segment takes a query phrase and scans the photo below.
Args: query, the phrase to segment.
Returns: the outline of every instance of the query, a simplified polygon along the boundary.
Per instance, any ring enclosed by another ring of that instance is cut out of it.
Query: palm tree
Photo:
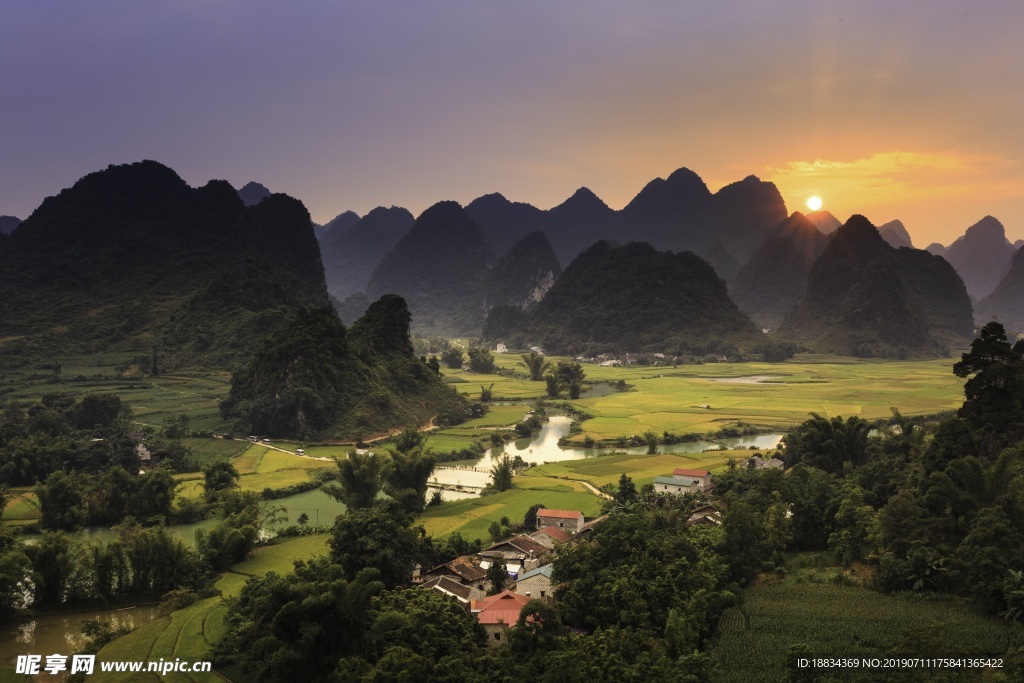
[[[529,371],[531,381],[542,381],[544,378],[544,373],[551,368],[550,362],[546,361],[543,355],[539,354],[532,350],[529,354],[522,355],[522,358]]]

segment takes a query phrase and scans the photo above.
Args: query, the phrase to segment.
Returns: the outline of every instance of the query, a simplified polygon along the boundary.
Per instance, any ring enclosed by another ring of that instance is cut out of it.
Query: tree
[[[618,490],[615,496],[615,501],[620,504],[624,505],[634,501],[637,497],[637,489],[631,478],[622,472],[618,484]]]
[[[495,557],[487,571],[486,578],[490,585],[487,592],[488,595],[495,595],[499,593],[503,590],[509,578],[507,570],[507,566],[504,559],[500,557]]]
[[[441,356],[441,363],[450,369],[461,369],[463,362],[463,352],[459,349],[453,346],[442,351]]]
[[[495,370],[495,363],[493,355],[488,348],[481,347],[470,347],[468,351],[470,370],[475,373],[484,374],[493,374]]]
[[[85,525],[88,519],[86,505],[81,491],[70,475],[58,471],[51,474],[44,483],[35,487],[41,513],[40,525],[48,529],[73,530]]]
[[[959,377],[973,376],[965,383],[964,390],[966,399],[957,414],[970,423],[973,429],[984,435],[994,443],[994,451],[998,446],[1011,444],[1024,436],[1024,342],[1019,342],[1011,347],[1002,324],[994,321],[987,324],[972,343],[970,352],[963,354],[961,360],[954,365],[953,372]]]
[[[424,451],[418,446],[406,452],[393,452],[384,488],[387,493],[404,507],[407,512],[414,514],[422,512],[426,504],[427,484],[436,464],[436,459],[429,451]]]
[[[210,464],[203,469],[205,485],[205,495],[208,501],[214,500],[221,491],[237,488],[240,475],[237,470],[230,461],[219,461]]]
[[[531,381],[544,381],[544,375],[551,367],[551,363],[545,359],[543,355],[539,354],[535,351],[532,351],[528,354],[522,355],[522,359],[528,370]]]
[[[390,464],[388,460],[374,453],[360,454],[354,450],[348,452],[345,459],[335,459],[339,470],[340,485],[332,483],[324,486],[323,490],[336,499],[346,504],[350,510],[371,507],[387,481]]]
[[[513,488],[513,483],[514,471],[511,458],[507,453],[503,453],[493,466],[490,473],[492,479],[491,486],[496,490],[500,492]]]
[[[328,543],[332,560],[341,566],[347,579],[354,579],[363,569],[372,568],[379,572],[380,579],[388,589],[410,584],[414,566],[420,560],[422,528],[411,528],[411,519],[397,503],[387,501],[370,508],[352,509],[336,518]]]
[[[492,383],[489,387],[485,388],[482,384],[481,387],[480,401],[484,403],[490,402],[493,397],[493,392],[492,392],[494,384]]]
[[[555,398],[563,391],[568,391],[570,399],[579,399],[585,374],[581,365],[575,362],[559,361],[556,367],[546,375],[548,395]]]
[[[847,461],[855,466],[863,465],[867,460],[867,440],[871,425],[862,419],[854,416],[846,420],[839,416],[829,419],[812,412],[811,417],[783,439],[785,446],[785,457],[787,465],[791,467],[802,462],[831,473],[840,472]]]

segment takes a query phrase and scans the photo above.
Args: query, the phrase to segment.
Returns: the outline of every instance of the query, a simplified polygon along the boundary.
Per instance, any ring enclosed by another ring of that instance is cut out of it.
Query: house
[[[495,351],[497,353],[508,353],[508,349],[506,344],[500,342],[496,344]]]
[[[137,454],[142,465],[148,465],[152,463],[153,459],[151,451],[142,443],[138,443],[135,448],[136,454]]]
[[[465,609],[469,610],[472,601],[486,598],[486,592],[471,585],[463,584],[448,576],[436,576],[421,584],[422,587],[427,588],[458,601]]]
[[[506,590],[498,594],[479,600],[474,600],[471,604],[471,610],[475,615],[487,634],[489,645],[499,645],[508,628],[516,625],[523,607],[529,602],[531,598]]]
[[[423,581],[426,585],[436,578],[444,576],[460,584],[468,586],[482,594],[487,590],[486,567],[481,567],[479,561],[470,557],[460,557],[434,568],[423,574]]]
[[[537,541],[549,549],[553,549],[558,545],[567,541],[571,538],[570,534],[555,526],[548,526],[531,533],[530,537]]]
[[[696,493],[702,490],[697,479],[690,477],[678,477],[674,476],[670,477],[661,476],[654,479],[654,488],[657,493],[666,493],[674,495],[681,495],[689,493]]]
[[[553,569],[553,564],[549,564],[529,571],[520,576],[515,585],[515,591],[519,594],[532,599],[552,600],[552,586],[551,577]]]
[[[697,508],[693,511],[687,521],[688,526],[697,525],[722,526],[723,521],[722,514],[714,505],[705,505]]]
[[[754,456],[743,462],[742,467],[749,469],[757,470],[774,469],[783,470],[785,466],[784,462],[777,458],[766,460],[758,456]]]
[[[591,532],[595,526],[607,519],[608,515],[606,514],[593,519],[590,521],[585,523],[578,533],[576,534],[575,538],[578,539],[585,536]]]
[[[519,535],[495,544],[479,552],[477,556],[479,560],[479,567],[485,572],[498,559],[504,561],[508,574],[516,579],[520,573],[546,564],[550,555],[550,549],[528,535]]]
[[[558,510],[552,509],[542,508],[537,511],[536,526],[539,529],[548,526],[554,526],[567,532],[573,534],[579,531],[582,527],[584,523],[584,515],[579,511]]]
[[[685,477],[693,479],[697,481],[699,490],[704,491],[710,490],[713,486],[710,476],[709,470],[684,468],[676,468],[673,472],[673,477]]]

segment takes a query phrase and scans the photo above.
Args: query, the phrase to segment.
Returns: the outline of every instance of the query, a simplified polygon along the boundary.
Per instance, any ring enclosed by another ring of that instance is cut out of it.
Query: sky
[[[648,182],[684,166],[698,173],[713,191],[750,174],[777,184],[791,212],[815,194],[841,220],[860,212],[877,224],[900,218],[920,248],[935,240],[947,244],[987,213],[1001,219],[1011,240],[1024,237],[1024,6],[1019,0],[856,0],[722,0],[707,2],[665,0],[415,1],[114,0],[5,2],[0,23],[0,213],[26,217],[45,197],[110,164],[155,159],[175,169],[191,186],[222,177],[238,187],[252,179],[301,199],[321,224],[346,209],[363,215],[376,206],[402,205],[416,214],[439,200],[469,201],[489,191],[549,209],[584,185],[618,210]]]

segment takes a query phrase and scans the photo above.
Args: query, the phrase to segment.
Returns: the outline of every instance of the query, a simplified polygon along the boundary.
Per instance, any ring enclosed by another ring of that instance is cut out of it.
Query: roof
[[[571,539],[571,536],[563,530],[554,526],[546,526],[538,530],[529,536],[534,537],[539,534],[545,534],[554,540],[560,543],[564,543]]]
[[[465,582],[473,582],[486,578],[486,571],[473,562],[471,558],[463,556],[425,572],[426,576],[436,575],[439,573],[450,572],[458,576]]]
[[[577,519],[582,516],[582,512],[578,511],[562,510],[542,508],[537,511],[537,517],[545,517],[567,519]]]
[[[511,627],[517,623],[521,609],[531,600],[527,596],[514,593],[505,589],[502,593],[472,602],[472,611],[476,613],[478,619],[481,624],[505,624]]]
[[[709,471],[700,469],[676,468],[673,472],[673,476],[678,476],[696,478],[703,478],[709,476]]]
[[[528,571],[518,578],[518,581],[522,581],[537,575],[542,575],[550,579],[553,571],[553,563]]]
[[[470,602],[471,586],[460,583],[446,576],[440,576],[431,579],[420,585],[454,597],[463,602]]]
[[[516,552],[529,556],[539,556],[549,552],[549,548],[527,535],[520,534],[516,536],[502,541],[491,546],[480,553],[482,555],[488,552],[502,552],[502,546],[509,546]]]
[[[668,477],[662,476],[660,477],[656,477],[654,481],[657,484],[662,484],[685,487],[690,487],[697,483],[695,479],[687,477]]]

